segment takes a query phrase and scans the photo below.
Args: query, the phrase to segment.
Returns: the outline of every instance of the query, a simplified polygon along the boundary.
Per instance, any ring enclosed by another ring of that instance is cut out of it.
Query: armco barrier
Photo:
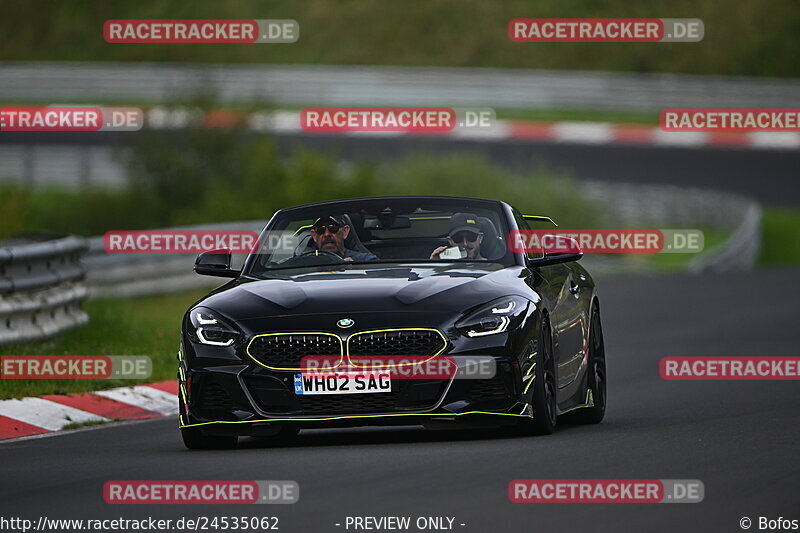
[[[688,267],[690,272],[697,273],[708,271],[719,272],[737,270],[749,270],[756,264],[761,250],[761,207],[756,201],[740,195],[716,190],[657,185],[620,184],[605,182],[585,182],[584,193],[589,200],[602,205],[610,220],[625,225],[635,224],[641,227],[650,227],[691,229],[700,228],[716,230],[730,234],[727,240],[719,246],[708,248],[693,258]]]
[[[263,65],[84,62],[0,62],[0,99],[7,101],[126,101],[147,104],[190,99],[194,96],[213,94],[223,102],[269,102],[276,105],[361,106],[481,106],[502,109],[566,109],[656,111],[671,107],[800,107],[800,80],[793,79],[617,72],[439,67],[354,66],[332,65]]]
[[[86,282],[89,288],[89,296],[93,298],[102,297],[127,297],[174,292],[198,288],[210,288],[221,284],[223,279],[197,275],[193,271],[193,266],[196,256],[191,254],[178,255],[158,254],[110,254],[105,251],[102,236],[89,238],[89,250],[83,261],[87,269]],[[189,226],[169,229],[197,230],[238,230],[260,232],[266,224],[266,216],[264,221],[248,221],[206,225]],[[244,256],[234,255],[234,266],[243,261]]]
[[[70,236],[49,240],[11,244],[0,248],[0,344],[41,339],[88,322],[88,316],[81,310],[81,304],[87,295],[87,289],[82,283],[85,271],[79,259],[88,247],[85,239]]]

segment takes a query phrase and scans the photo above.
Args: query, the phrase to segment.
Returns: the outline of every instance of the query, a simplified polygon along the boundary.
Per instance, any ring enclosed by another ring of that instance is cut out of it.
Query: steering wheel
[[[336,253],[319,250],[310,250],[299,255],[288,258],[280,263],[284,265],[289,264],[296,264],[300,266],[324,265],[333,263],[338,264],[343,263],[346,261]]]

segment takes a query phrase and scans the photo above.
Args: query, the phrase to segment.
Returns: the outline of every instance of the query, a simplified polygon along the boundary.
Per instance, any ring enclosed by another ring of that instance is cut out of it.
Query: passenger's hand
[[[441,258],[439,256],[442,252],[448,248],[447,246],[441,246],[437,248],[431,253],[430,259],[437,259]]]
[[[347,257],[342,260],[347,261],[353,262],[353,258],[351,257]]]

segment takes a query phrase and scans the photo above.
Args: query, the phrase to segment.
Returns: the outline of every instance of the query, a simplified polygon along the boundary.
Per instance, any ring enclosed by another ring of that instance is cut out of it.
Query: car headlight
[[[241,333],[235,328],[227,323],[218,315],[206,308],[198,307],[191,310],[189,314],[189,318],[192,326],[189,330],[189,335],[192,341],[202,344],[217,346],[230,346],[240,337]]]
[[[524,313],[527,308],[528,300],[518,296],[509,296],[497,299],[475,310],[455,324],[456,328],[469,337],[478,337],[497,334],[507,331],[512,323]]]

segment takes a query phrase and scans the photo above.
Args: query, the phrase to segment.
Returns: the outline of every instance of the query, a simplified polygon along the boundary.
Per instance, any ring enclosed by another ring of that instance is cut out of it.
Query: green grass
[[[658,253],[654,254],[629,254],[626,259],[632,261],[638,261],[643,266],[656,272],[676,272],[685,271],[689,264],[700,254],[688,253]],[[718,246],[723,244],[730,235],[730,232],[723,231],[705,228],[696,228],[703,231],[703,238],[704,244],[702,253],[706,253]]]
[[[713,0],[652,0],[645,2],[610,0],[564,2],[560,0],[334,0],[196,0],[190,4],[165,0],[142,0],[135,2],[119,0],[42,0],[35,2],[6,2],[0,22],[0,32],[4,37],[0,60],[177,61],[210,62],[460,66],[599,70],[797,77],[800,73],[800,39],[796,39],[800,25],[800,12],[794,0],[755,0],[732,2]],[[296,19],[300,25],[300,40],[293,44],[109,44],[103,40],[101,30],[106,19],[210,18]],[[510,19],[528,17],[552,18],[611,17],[701,18],[705,23],[705,39],[697,43],[514,43],[506,35]]]
[[[672,273],[686,271],[690,262],[700,255],[723,243],[730,236],[729,232],[704,228],[699,228],[704,234],[704,245],[703,250],[700,254],[690,253],[639,253],[617,254],[599,254],[587,253],[586,257],[597,255],[613,261],[618,265],[621,271],[626,271],[630,269],[636,271],[648,271],[656,273]],[[643,229],[686,229],[684,228],[640,228]]]
[[[73,393],[150,382],[175,379],[181,317],[187,308],[208,291],[193,291],[182,293],[125,299],[94,300],[85,303],[84,308],[92,318],[88,325],[72,330],[48,341],[4,346],[0,347],[0,355],[145,355],[152,357],[153,373],[148,380],[0,380],[0,399],[51,394]]]
[[[238,130],[189,131],[169,133],[150,132],[139,137],[130,155],[122,162],[128,166],[130,185],[122,190],[91,189],[67,190],[56,188],[28,189],[18,184],[0,182],[0,211],[3,215],[0,238],[33,232],[99,235],[111,230],[132,230],[244,220],[266,220],[272,212],[284,207],[331,199],[392,194],[402,195],[415,194],[462,195],[511,201],[520,210],[530,213],[557,214],[558,223],[573,227],[593,227],[600,215],[597,208],[582,197],[579,185],[569,178],[542,167],[534,167],[522,172],[508,171],[478,154],[462,154],[443,156],[417,155],[386,163],[362,160],[343,166],[337,148],[321,153],[298,147],[289,157],[280,157],[272,139],[267,136],[253,136]]]
[[[765,208],[763,212],[762,225],[762,251],[759,264],[766,265],[800,265],[800,209],[789,209]]]
[[[659,117],[657,113],[650,113],[615,111],[600,110],[564,109],[496,109],[496,115],[498,119],[554,122],[563,121],[609,122],[609,123],[650,125],[655,126],[659,124]]]

